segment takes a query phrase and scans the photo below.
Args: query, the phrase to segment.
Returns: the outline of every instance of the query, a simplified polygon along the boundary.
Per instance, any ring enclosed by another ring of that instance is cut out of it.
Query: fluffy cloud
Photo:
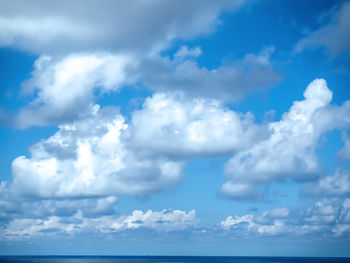
[[[265,212],[262,215],[257,217],[251,214],[240,216],[230,216],[220,223],[220,227],[225,231],[236,233],[264,235],[273,235],[271,236],[288,234],[299,235],[311,235],[315,234],[319,236],[333,237],[338,236],[347,236],[350,232],[350,199],[346,199],[342,201],[337,199],[324,199],[305,209],[295,210],[285,207],[276,208]]]
[[[138,195],[144,195],[175,183],[181,178],[182,161],[172,161],[164,157],[154,158],[139,157],[136,151],[130,151],[122,138],[127,131],[128,126],[116,108],[106,108],[101,110],[95,104],[91,115],[69,124],[59,126],[59,130],[51,137],[36,144],[31,149],[31,157],[20,156],[15,159],[12,164],[13,183],[9,187],[11,194],[29,197],[54,198],[79,197],[93,197],[125,194]]]
[[[33,145],[30,150],[30,157],[19,156],[12,163],[13,182],[8,184],[2,191],[8,195],[21,196],[27,198],[71,198],[98,197],[128,195],[145,195],[160,190],[169,185],[177,184],[181,177],[181,172],[185,162],[195,157],[209,155],[221,155],[244,149],[259,139],[264,137],[265,127],[260,127],[255,124],[252,114],[239,114],[225,107],[215,100],[197,99],[190,99],[180,93],[156,93],[151,97],[147,98],[142,108],[132,114],[131,123],[127,124],[116,108],[108,107],[102,109],[97,105],[89,107],[90,113],[80,117],[77,121],[59,125],[58,130],[54,135]]]
[[[310,33],[310,34],[299,42],[296,47],[296,51],[300,52],[308,47],[326,47],[329,52],[333,55],[337,55],[344,52],[349,53],[350,51],[350,38],[348,33],[346,33],[350,31],[350,19],[349,15],[350,11],[350,3],[345,1],[337,12],[334,13],[332,18],[330,22],[319,29]]]
[[[258,54],[247,54],[243,59],[230,63],[224,64],[217,68],[210,70],[205,67],[200,67],[193,58],[202,54],[198,48],[189,49],[183,46],[174,56],[174,60],[164,57],[151,57],[141,62],[141,67],[140,77],[149,88],[153,90],[160,91],[179,90],[195,97],[202,97],[213,98],[228,102],[237,101],[249,93],[265,89],[276,84],[281,80],[281,76],[274,70],[271,64],[270,57],[274,50],[273,46],[265,48]]]
[[[78,233],[91,232],[106,234],[128,230],[147,229],[159,232],[179,231],[194,227],[198,221],[194,210],[188,212],[184,211],[167,209],[168,210],[156,211],[149,210],[145,213],[139,210],[134,210],[130,216],[106,216],[87,218],[80,210],[70,217],[49,216],[49,217],[37,219],[35,218],[17,218],[9,222],[1,229],[2,239],[31,238],[39,236],[46,236],[51,235],[56,236],[62,234],[74,235]]]
[[[249,231],[245,234],[252,232],[262,235],[274,235],[283,234],[291,230],[286,226],[284,222],[289,215],[291,211],[286,207],[282,207],[280,208],[276,208],[269,211],[265,211],[260,217],[256,218],[252,214],[241,216],[230,216],[220,223],[220,227],[225,230],[242,231]]]
[[[168,210],[156,211],[149,210],[144,213],[142,211],[138,210],[133,211],[131,216],[122,217],[115,221],[110,224],[107,222],[102,222],[97,228],[103,232],[118,231],[129,229],[148,228],[160,231],[168,231],[181,230],[185,229],[189,227],[194,227],[197,222],[196,215],[194,210],[192,210],[187,213],[185,211],[166,209]]]
[[[20,128],[26,128],[33,125],[44,125],[60,123],[70,121],[76,119],[79,115],[84,114],[88,111],[96,92],[105,93],[119,90],[122,85],[129,83],[130,79],[126,81],[125,74],[126,68],[134,66],[136,62],[130,57],[119,55],[112,55],[103,53],[95,54],[72,54],[60,60],[56,60],[48,56],[41,56],[35,63],[31,79],[24,83],[22,91],[23,95],[30,95],[35,94],[35,99],[28,105],[21,109],[14,119],[14,126]]]
[[[197,99],[188,99],[183,94],[175,93],[157,93],[150,98],[147,98],[142,109],[133,113],[130,128],[130,138],[131,143],[138,151],[147,154],[164,154],[168,156],[187,158],[192,156],[223,154],[245,148],[250,145],[259,138],[264,136],[264,128],[254,124],[254,118],[251,113],[243,114],[237,113],[225,107],[215,100]]]
[[[295,101],[289,111],[283,115],[281,120],[277,122],[272,122],[268,124],[269,135],[267,139],[261,141],[255,144],[250,148],[236,154],[230,159],[225,168],[225,174],[229,180],[221,187],[221,192],[228,196],[237,199],[253,199],[258,200],[261,196],[256,189],[257,185],[290,177],[300,181],[310,180],[320,173],[320,169],[317,158],[314,152],[320,137],[324,132],[331,129],[340,128],[350,124],[349,119],[350,111],[349,102],[344,103],[344,105],[339,107],[334,107],[329,105],[332,98],[332,93],[328,88],[324,79],[318,79],[309,84],[304,93],[305,100],[301,101]]]
[[[213,31],[219,22],[218,16],[223,9],[230,10],[238,8],[244,0],[230,1],[194,1],[188,2],[178,1],[132,1],[127,3],[111,0],[97,1],[93,0],[83,1],[61,1],[53,3],[37,0],[30,2],[19,0],[14,1],[2,0],[0,4],[0,46],[11,46],[41,54],[87,50],[107,50],[131,52],[148,52],[158,50],[165,47],[170,41],[176,38],[187,39]]]
[[[12,168],[14,182],[6,188],[22,196],[49,198],[59,198],[92,196],[145,195],[176,183],[180,180],[182,168],[192,158],[202,156],[234,154],[225,167],[225,173],[228,180],[222,187],[221,192],[235,199],[258,199],[262,196],[255,190],[258,185],[291,177],[298,181],[308,180],[319,173],[320,169],[314,150],[322,134],[329,129],[343,128],[350,124],[350,102],[338,107],[329,105],[332,95],[324,80],[315,80],[307,88],[304,93],[305,100],[295,102],[288,112],[284,114],[281,120],[259,126],[254,123],[254,118],[250,113],[241,114],[224,107],[219,101],[204,99],[191,99],[180,93],[157,93],[146,99],[141,109],[133,113],[129,125],[115,108],[100,109],[97,105],[89,107],[90,115],[81,116],[79,120],[60,126],[56,134],[34,145],[31,149],[31,157],[20,156],[13,161]]]

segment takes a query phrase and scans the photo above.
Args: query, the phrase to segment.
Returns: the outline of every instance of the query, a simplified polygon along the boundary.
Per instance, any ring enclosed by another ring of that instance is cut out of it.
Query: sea
[[[350,262],[350,258],[342,258],[310,257],[213,257],[181,256],[0,256],[0,262],[19,263],[21,262],[26,263],[99,263],[257,263],[261,262],[266,263],[283,263],[316,262],[332,262],[336,263],[345,262]]]

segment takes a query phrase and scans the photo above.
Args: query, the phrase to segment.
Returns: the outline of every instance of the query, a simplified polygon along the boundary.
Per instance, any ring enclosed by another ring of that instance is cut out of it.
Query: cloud
[[[256,235],[264,236],[289,235],[310,236],[314,235],[318,237],[336,237],[347,236],[350,232],[350,199],[341,200],[337,199],[324,199],[317,202],[312,206],[301,209],[292,209],[285,207],[281,207],[266,211],[260,216],[255,216],[251,214],[240,216],[229,216],[219,224],[220,228],[226,232],[231,234]]]
[[[36,200],[28,200],[18,197],[14,198],[10,196],[3,195],[0,204],[0,220],[2,223],[10,221],[17,218],[26,218],[37,219],[46,218],[51,216],[55,216],[68,218],[80,211],[84,214],[85,217],[96,217],[115,214],[117,213],[116,206],[118,198],[114,196],[110,196],[98,198],[83,198],[73,199],[69,198],[65,199],[58,199],[44,200],[40,199]]]
[[[182,47],[174,54],[174,61],[167,57],[159,57],[155,56],[147,58],[140,65],[141,72],[136,72],[140,77],[148,88],[160,92],[178,90],[194,97],[203,97],[221,100],[227,102],[238,101],[248,94],[268,88],[277,84],[282,78],[273,68],[270,59],[270,57],[274,50],[273,46],[265,48],[258,54],[246,54],[243,59],[230,63],[224,64],[217,68],[209,70],[205,67],[200,67],[196,61],[191,57],[200,55],[200,50],[195,48],[190,50],[186,47]]]
[[[115,107],[100,109],[96,104],[90,116],[85,117],[75,122],[59,126],[57,132],[52,136],[33,145],[30,150],[32,157],[19,156],[12,163],[13,182],[9,187],[9,191],[14,195],[30,198],[47,198],[99,197],[122,195],[145,195],[177,182],[181,177],[181,172],[183,165],[183,161],[173,161],[165,157],[151,158],[139,156],[137,152],[128,148],[123,137],[127,133],[128,126]]]
[[[300,181],[307,181],[315,178],[321,171],[314,150],[318,143],[320,137],[326,130],[343,128],[350,124],[350,103],[346,102],[341,106],[337,107],[329,105],[333,93],[328,89],[325,81],[320,79],[312,82],[304,92],[305,100],[295,102],[288,112],[284,114],[280,121],[259,125],[255,124],[252,113],[241,114],[227,108],[218,101],[200,98],[192,99],[180,92],[166,93],[157,93],[146,99],[141,109],[132,113],[129,125],[114,107],[100,109],[98,105],[89,106],[90,113],[73,122],[59,125],[59,129],[53,136],[34,145],[30,148],[31,157],[19,156],[12,162],[13,183],[5,189],[11,189],[14,195],[37,198],[59,198],[131,195],[146,195],[179,182],[184,165],[193,158],[206,156],[234,154],[225,167],[225,174],[229,180],[221,187],[221,193],[235,199],[261,200],[262,196],[256,189],[260,185],[289,178]]]
[[[350,38],[348,34],[350,30],[350,2],[345,1],[342,5],[337,12],[334,13],[329,23],[323,26],[317,30],[312,32],[306,37],[299,41],[295,48],[296,52],[300,52],[307,48],[325,47],[333,56],[343,53],[350,53]]]
[[[182,59],[188,57],[197,57],[201,55],[202,53],[201,47],[197,46],[193,48],[189,48],[186,46],[181,46],[179,50],[174,54],[174,58],[177,59]]]
[[[188,96],[215,99],[226,101],[235,101],[240,99],[251,92],[272,86],[280,79],[279,75],[273,70],[269,61],[270,50],[265,51],[260,55],[247,55],[242,61],[238,61],[231,65],[222,66],[209,72],[206,68],[199,68],[195,61],[191,58],[200,55],[201,51],[199,47],[191,49],[183,45],[174,55],[175,59],[170,61],[168,57],[150,56],[146,58],[128,55],[97,52],[99,53],[75,53],[59,58],[43,55],[36,60],[31,78],[23,83],[21,93],[26,98],[30,101],[8,120],[14,128],[25,129],[32,126],[42,126],[74,121],[88,112],[97,98],[112,92],[117,92],[126,85],[137,85],[144,82],[151,91],[171,92],[181,92]],[[0,114],[0,120],[6,121]]]
[[[307,87],[304,93],[305,100],[299,101],[295,101],[289,111],[283,115],[280,121],[268,123],[268,128],[269,136],[264,140],[259,141],[250,148],[239,152],[234,155],[225,166],[225,174],[228,180],[220,189],[223,194],[235,199],[249,199],[258,200],[262,198],[261,194],[256,189],[258,185],[281,180],[288,178],[292,178],[297,181],[305,181],[313,179],[321,172],[321,168],[318,163],[317,157],[314,152],[320,137],[325,131],[338,128],[342,128],[350,124],[348,117],[350,114],[349,102],[345,102],[341,107],[334,107],[330,105],[332,97],[332,93],[328,88],[325,80],[321,79],[316,79]]]
[[[194,156],[199,156],[225,154],[241,149],[245,148],[250,145],[259,138],[264,137],[264,128],[259,126],[254,123],[254,116],[250,113],[243,114],[235,112],[224,106],[218,101],[214,100],[200,99],[190,99],[180,93],[156,93],[151,97],[146,99],[141,110],[133,112],[130,127],[130,142],[132,146],[136,148],[138,152],[143,152],[150,155],[156,155],[163,154],[167,156],[187,159]]]
[[[35,63],[31,78],[23,84],[22,95],[34,95],[34,99],[29,104],[19,110],[13,121],[13,125],[18,128],[26,128],[33,125],[46,125],[60,123],[74,120],[80,115],[86,113],[92,105],[95,93],[107,93],[113,91],[118,91],[122,85],[129,83],[129,80],[126,80],[125,71],[127,67],[132,67],[135,63],[132,58],[120,55],[112,55],[104,53],[94,54],[72,54],[67,56],[60,60],[56,60],[48,56],[42,56],[37,59]]]
[[[312,184],[308,186],[304,189],[305,192],[311,194],[315,194],[323,196],[327,195],[334,196],[349,196],[350,194],[350,171],[348,170],[340,171],[338,170],[334,175],[325,177],[321,179],[316,183]]]
[[[191,99],[180,93],[156,93],[151,97],[146,99],[141,109],[132,113],[131,122],[127,124],[117,108],[107,107],[101,109],[99,105],[93,105],[89,107],[90,113],[80,116],[78,120],[59,125],[56,133],[47,139],[43,139],[30,148],[30,157],[20,156],[13,160],[12,165],[13,182],[6,185],[2,192],[8,195],[19,196],[26,198],[42,198],[46,199],[59,198],[80,198],[128,195],[143,196],[162,189],[167,186],[176,184],[181,179],[182,169],[187,162],[196,157],[218,155],[226,155],[236,151],[244,149],[265,136],[265,126],[260,127],[254,123],[254,116],[250,113],[243,114],[235,112],[224,106],[216,100],[198,99]]]
[[[218,15],[224,10],[233,10],[239,7],[243,2],[242,0],[232,1],[193,1],[189,2],[159,1],[134,1],[126,3],[110,0],[98,1],[94,0],[80,1],[61,1],[49,4],[41,0],[35,0],[30,3],[19,0],[13,1],[1,0],[0,5],[0,46],[8,46],[30,51],[39,54],[63,53],[82,51],[101,50],[146,53],[164,48],[171,40],[179,38],[190,39],[201,34],[206,34],[213,31],[219,23]]]
[[[123,217],[118,220],[110,225],[109,224],[101,226],[101,231],[120,231],[128,229],[148,228],[153,229],[159,231],[166,231],[183,230],[189,227],[194,227],[197,222],[195,210],[192,210],[187,213],[184,211],[178,210],[166,209],[161,211],[155,211],[149,210],[144,213],[140,210],[136,210],[132,212],[132,215],[125,217]]]
[[[345,134],[347,133],[343,133],[342,138],[343,141],[345,145],[344,146],[338,153],[338,156],[342,158],[342,159],[349,160],[350,160],[350,138]]]
[[[52,236],[57,238],[58,235],[74,235],[87,232],[101,234],[105,235],[128,230],[139,231],[143,229],[147,229],[158,232],[182,231],[189,228],[192,228],[198,223],[194,209],[188,212],[180,210],[165,209],[161,211],[155,211],[149,210],[145,212],[138,210],[134,210],[131,215],[115,216],[85,217],[82,211],[78,211],[70,217],[51,216],[39,219],[33,218],[18,218],[14,219],[5,225],[1,230],[1,236],[3,240],[16,239],[31,238],[43,236]]]
[[[284,215],[280,216],[276,215],[270,216],[275,211],[271,210],[266,212],[260,217],[256,219],[252,214],[241,216],[233,216],[235,217],[230,216],[220,223],[220,225],[225,231],[246,232],[245,235],[252,233],[263,235],[273,236],[283,234],[290,232],[290,228],[284,224],[285,217]],[[269,223],[263,223],[268,218]],[[257,221],[262,221],[260,223]]]

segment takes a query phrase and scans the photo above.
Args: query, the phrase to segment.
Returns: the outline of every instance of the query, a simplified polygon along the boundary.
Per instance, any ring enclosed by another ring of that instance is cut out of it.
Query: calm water
[[[19,262],[30,263],[42,263],[46,262],[51,263],[84,263],[82,262],[91,263],[145,263],[231,263],[257,263],[261,262],[266,263],[270,263],[307,262],[350,262],[350,258],[313,258],[291,257],[169,257],[157,256],[159,257],[147,256],[134,257],[128,256],[57,256],[25,256],[21,257],[15,256],[8,257],[4,256],[0,256],[0,262],[19,263]]]

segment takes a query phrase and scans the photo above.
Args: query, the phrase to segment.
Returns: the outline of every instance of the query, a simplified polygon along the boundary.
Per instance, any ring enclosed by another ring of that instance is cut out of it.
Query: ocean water
[[[266,263],[277,263],[322,262],[332,262],[336,263],[345,262],[350,262],[350,258],[332,258],[288,257],[196,257],[174,256],[156,256],[158,257],[150,256],[0,256],[0,262],[19,263],[21,262],[26,263],[88,263],[241,263],[257,263],[261,262]]]

